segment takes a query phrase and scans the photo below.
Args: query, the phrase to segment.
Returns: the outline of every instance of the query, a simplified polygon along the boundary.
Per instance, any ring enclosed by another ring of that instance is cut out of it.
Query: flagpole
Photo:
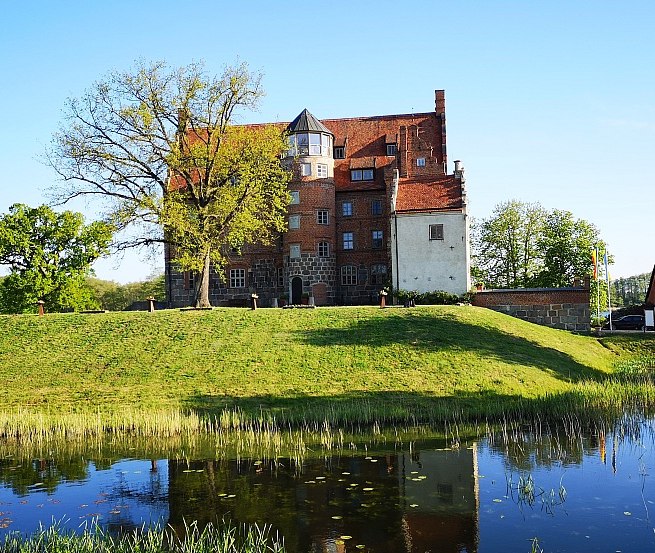
[[[612,317],[611,304],[610,283],[610,279],[608,265],[608,257],[606,249],[604,255],[604,261],[606,277],[607,291],[608,300],[609,322],[609,329],[612,330]]]
[[[600,289],[598,281],[598,246],[596,246],[594,252],[594,279],[596,284],[597,292],[597,320],[600,324]]]

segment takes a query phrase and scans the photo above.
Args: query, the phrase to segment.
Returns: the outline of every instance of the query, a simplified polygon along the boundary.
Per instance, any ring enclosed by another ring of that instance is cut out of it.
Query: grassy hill
[[[185,409],[216,412],[237,407],[251,413],[272,409],[280,418],[289,415],[305,417],[313,411],[343,409],[343,417],[356,418],[364,413],[421,417],[421,411],[435,406],[456,412],[472,407],[492,412],[499,404],[569,393],[585,382],[605,382],[619,359],[636,353],[655,352],[654,340],[618,337],[599,339],[533,325],[489,310],[467,306],[434,306],[430,307],[380,309],[371,307],[292,310],[217,309],[212,311],[160,311],[152,314],[143,312],[0,317],[0,404],[6,409],[28,408],[43,411],[98,411]]]

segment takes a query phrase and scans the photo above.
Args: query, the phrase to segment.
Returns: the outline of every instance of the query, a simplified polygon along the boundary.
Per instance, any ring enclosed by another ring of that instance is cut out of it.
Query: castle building
[[[305,109],[286,127],[290,142],[285,162],[294,173],[289,188],[291,200],[288,210],[288,229],[272,247],[250,244],[230,257],[223,281],[213,274],[210,280],[210,300],[213,305],[244,305],[255,292],[259,297],[261,306],[272,305],[275,299],[298,304],[311,297],[316,305],[351,305],[377,303],[380,290],[390,285],[394,288],[422,292],[441,290],[456,294],[466,293],[470,287],[470,261],[469,228],[463,167],[456,160],[453,174],[447,174],[445,98],[443,89],[435,92],[435,112],[319,120]],[[166,256],[166,278],[169,306],[190,306],[194,296],[194,275],[177,271],[167,249]]]

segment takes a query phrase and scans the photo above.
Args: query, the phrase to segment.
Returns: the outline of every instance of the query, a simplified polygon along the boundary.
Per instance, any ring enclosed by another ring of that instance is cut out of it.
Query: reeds
[[[5,553],[45,553],[49,552],[66,553],[131,553],[137,551],[141,553],[284,553],[285,549],[282,539],[273,534],[269,526],[260,526],[256,524],[235,526],[228,523],[218,526],[209,524],[200,531],[196,523],[187,526],[184,535],[179,538],[171,528],[142,529],[120,536],[113,536],[96,524],[80,533],[62,530],[57,524],[47,528],[42,528],[30,536],[25,536],[16,533],[7,535],[0,543],[1,550]]]

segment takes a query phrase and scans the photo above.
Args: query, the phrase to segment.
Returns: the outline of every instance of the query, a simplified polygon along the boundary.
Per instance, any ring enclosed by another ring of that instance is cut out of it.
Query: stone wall
[[[561,329],[576,331],[590,331],[590,292],[588,287],[581,287],[497,290],[478,291],[473,300],[474,305],[491,309],[534,323]]]

